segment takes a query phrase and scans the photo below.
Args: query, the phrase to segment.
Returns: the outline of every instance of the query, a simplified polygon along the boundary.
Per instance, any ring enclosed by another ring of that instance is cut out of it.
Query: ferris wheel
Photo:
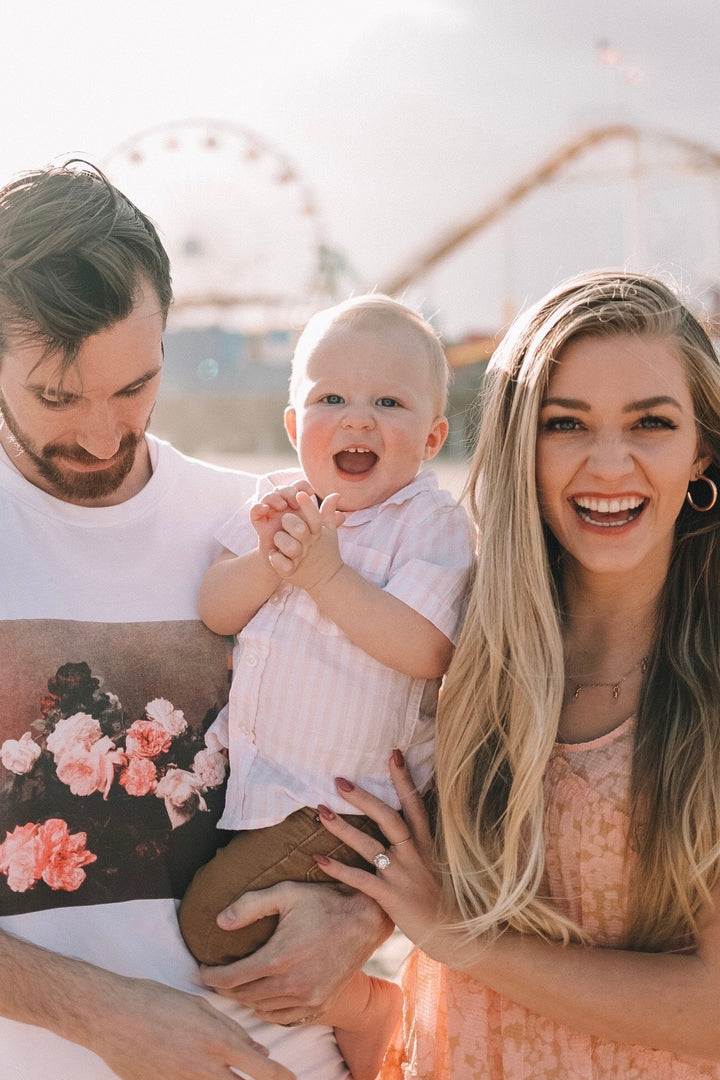
[[[328,299],[325,269],[332,254],[326,245],[315,196],[285,155],[254,132],[228,122],[209,120],[183,120],[152,127],[129,138],[105,157],[101,165],[110,179],[156,223],[171,260],[175,298],[171,316],[175,325],[222,323],[231,328],[253,333],[296,326]]]

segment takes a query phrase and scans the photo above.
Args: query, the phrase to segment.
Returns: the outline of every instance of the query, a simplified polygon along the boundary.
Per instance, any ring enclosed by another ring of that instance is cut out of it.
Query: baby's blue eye
[[[324,403],[331,405],[336,405],[343,404],[344,400],[342,396],[335,394],[329,394],[324,396],[321,400]]]
[[[395,399],[391,397],[383,397],[378,400],[376,404],[384,408],[391,408],[399,406],[399,402]]]

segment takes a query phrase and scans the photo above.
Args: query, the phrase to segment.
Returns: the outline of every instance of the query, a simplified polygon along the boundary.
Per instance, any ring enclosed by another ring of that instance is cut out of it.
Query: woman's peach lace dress
[[[403,1029],[387,1056],[379,1080],[607,1080],[694,1080],[701,1077],[720,1078],[720,1066],[634,1045],[620,1044],[581,1034],[509,1001],[466,975],[446,968],[416,950],[408,961],[403,983],[406,999]],[[547,772],[545,822],[547,878],[554,901],[590,933],[598,945],[613,946],[621,940],[624,916],[623,881],[628,806],[627,802],[634,724],[631,720],[595,741],[574,745],[556,744]]]

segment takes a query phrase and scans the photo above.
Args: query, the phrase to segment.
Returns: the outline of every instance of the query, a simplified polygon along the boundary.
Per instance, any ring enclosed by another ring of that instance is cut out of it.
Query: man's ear
[[[291,444],[295,450],[297,448],[296,425],[296,411],[293,407],[287,406],[284,412],[284,426]]]
[[[447,418],[444,416],[436,418],[433,422],[427,437],[423,456],[423,460],[428,461],[435,457],[444,444],[448,436],[449,426]]]

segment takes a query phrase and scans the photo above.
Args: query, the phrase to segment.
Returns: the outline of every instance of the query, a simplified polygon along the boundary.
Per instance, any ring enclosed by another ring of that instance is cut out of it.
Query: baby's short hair
[[[294,352],[290,382],[290,403],[293,404],[299,378],[311,354],[323,340],[338,328],[378,331],[396,326],[405,327],[416,335],[419,345],[423,347],[428,360],[428,372],[431,389],[435,392],[439,416],[445,413],[450,375],[446,356],[438,335],[430,323],[417,312],[386,295],[379,293],[371,293],[351,298],[329,308],[319,311],[310,318],[299,338]]]

